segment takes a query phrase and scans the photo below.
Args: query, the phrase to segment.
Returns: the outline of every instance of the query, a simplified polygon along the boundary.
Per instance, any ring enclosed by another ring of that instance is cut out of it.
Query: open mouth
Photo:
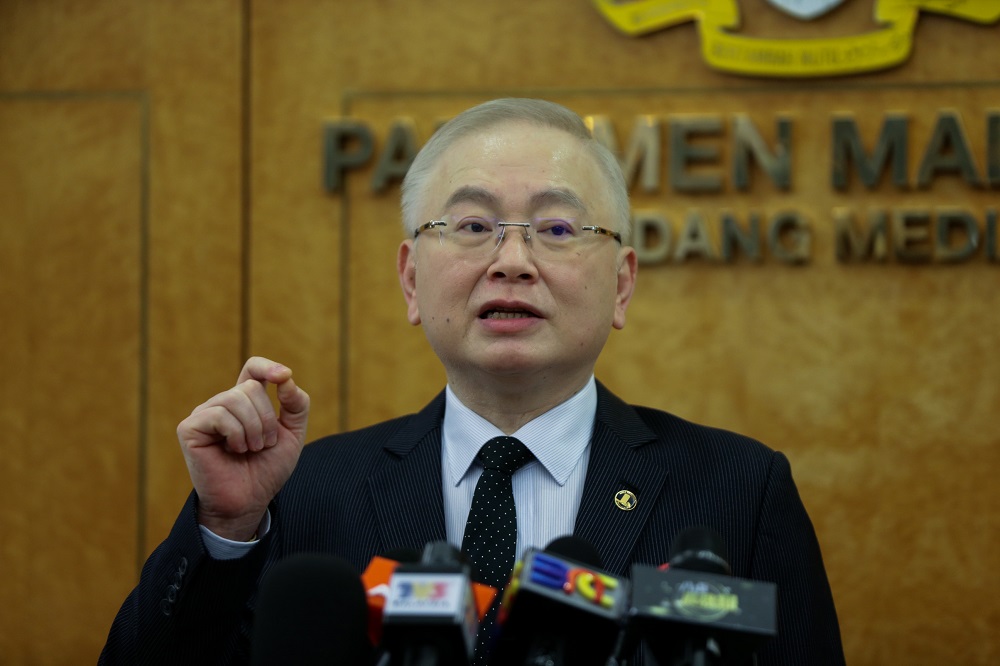
[[[479,315],[480,319],[507,319],[530,318],[536,318],[538,315],[530,311],[521,309],[499,308],[492,308]]]

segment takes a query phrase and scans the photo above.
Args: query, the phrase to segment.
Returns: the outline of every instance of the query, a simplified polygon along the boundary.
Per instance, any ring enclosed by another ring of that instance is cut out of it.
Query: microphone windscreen
[[[338,664],[352,665],[371,663],[372,649],[367,637],[367,613],[366,596],[359,576],[347,561],[333,556],[314,554],[292,555],[279,562],[264,576],[259,589],[251,648],[251,665],[266,666],[277,664],[298,664],[304,666]]]
[[[426,544],[420,560],[422,564],[436,564],[449,565],[466,563],[466,558],[457,548],[446,541],[434,541]]]
[[[421,559],[421,552],[412,548],[396,548],[385,553],[380,557],[400,563],[418,563]]]
[[[684,530],[676,537],[671,549],[669,563],[672,568],[724,575],[731,575],[732,571],[729,564],[727,548],[723,539],[715,530],[707,527],[692,527]]]
[[[603,567],[602,559],[594,546],[582,538],[570,535],[566,535],[556,538],[545,547],[544,552],[570,559],[589,566],[599,568]]]

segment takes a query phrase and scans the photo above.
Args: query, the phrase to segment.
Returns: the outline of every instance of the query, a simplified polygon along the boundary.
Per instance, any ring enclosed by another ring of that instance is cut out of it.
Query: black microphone
[[[728,551],[722,537],[716,531],[706,527],[697,527],[684,530],[676,537],[671,548],[669,563],[670,567],[692,571],[699,571],[724,575],[731,575],[732,571],[728,559]]]
[[[604,666],[615,650],[628,596],[628,582],[601,570],[600,558],[593,546],[576,537],[559,537],[543,551],[532,550],[517,564],[505,594],[499,617],[500,634],[491,652],[490,664],[509,666],[525,664],[549,664],[553,666]]]
[[[383,646],[389,657],[383,661],[393,666],[468,666],[474,650],[479,621],[473,593],[470,568],[457,549],[446,542],[428,543],[418,564],[402,563],[394,571],[389,581],[389,592],[383,614]]]
[[[367,638],[367,608],[365,592],[357,573],[347,561],[336,556],[313,554],[297,554],[281,560],[265,575],[259,589],[251,648],[251,665],[258,666],[293,664],[308,666],[328,666],[332,664],[369,665],[373,657],[372,647]]]
[[[732,577],[723,538],[708,527],[686,529],[675,540],[667,568],[634,564],[632,571],[632,598],[629,613],[629,630],[642,640],[646,661],[663,666],[720,666],[746,663],[765,641],[776,635],[776,586],[772,583]]]
[[[601,556],[595,547],[584,539],[570,535],[565,535],[552,540],[544,549],[545,553],[562,557],[596,568],[602,568],[603,564]]]

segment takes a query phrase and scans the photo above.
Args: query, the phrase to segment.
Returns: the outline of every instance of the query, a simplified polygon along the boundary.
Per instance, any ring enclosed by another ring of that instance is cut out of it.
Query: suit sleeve
[[[193,492],[166,540],[158,546],[145,563],[138,584],[126,599],[113,622],[107,641],[98,661],[99,665],[204,663],[221,664],[245,663],[248,659],[252,605],[258,582],[273,543],[274,529],[245,557],[233,560],[214,560],[205,551],[196,519],[197,499]]]
[[[815,531],[792,478],[789,462],[783,454],[774,451],[759,515],[752,555],[752,577],[777,583],[777,638],[760,651],[760,665],[788,666],[807,664],[814,666],[842,666],[845,662],[836,611]]]

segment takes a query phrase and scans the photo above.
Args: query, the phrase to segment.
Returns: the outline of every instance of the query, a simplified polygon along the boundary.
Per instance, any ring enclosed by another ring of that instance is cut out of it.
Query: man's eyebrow
[[[498,210],[500,202],[498,198],[489,191],[479,187],[469,186],[462,186],[452,193],[445,204],[445,208],[448,209],[460,203],[470,203],[479,204],[492,210]]]
[[[562,206],[567,206],[585,214],[587,206],[575,192],[566,188],[552,188],[533,194],[530,199],[530,209],[535,210],[551,205]],[[459,188],[450,195],[445,205],[447,209],[461,203],[471,203],[481,205],[492,210],[498,210],[502,207],[499,197],[484,188],[466,185]]]
[[[571,190],[564,188],[554,188],[536,193],[531,198],[531,206],[533,210],[540,209],[550,205],[568,206],[582,213],[587,213],[587,206],[579,196]]]

